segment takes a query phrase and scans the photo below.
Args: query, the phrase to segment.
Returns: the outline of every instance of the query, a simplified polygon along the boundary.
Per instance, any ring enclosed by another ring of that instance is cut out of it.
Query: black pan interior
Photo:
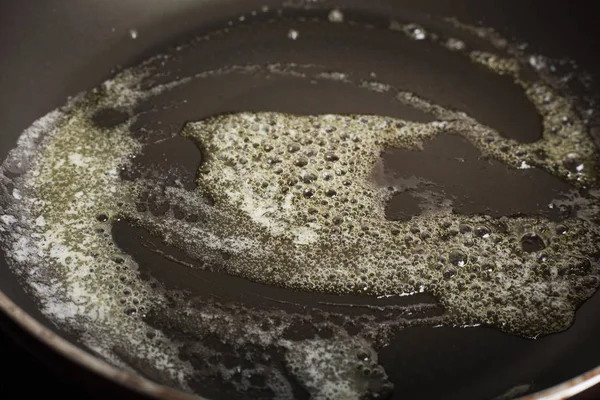
[[[273,63],[321,64],[367,79],[374,71],[382,80],[466,112],[519,141],[532,142],[539,136],[540,120],[521,92],[510,81],[434,49],[404,41],[384,29],[376,29],[390,14],[426,23],[431,15],[454,16],[470,23],[485,22],[509,36],[516,35],[544,53],[556,57],[571,56],[592,73],[599,69],[596,63],[598,27],[588,18],[592,11],[575,10],[564,2],[504,2],[496,4],[464,1],[442,2],[347,1],[346,16],[376,26],[368,30],[298,21],[298,16],[326,18],[328,7],[321,3],[307,11],[296,1],[273,23],[267,23],[268,15],[243,24],[236,32],[209,42],[202,50],[164,71],[171,77],[184,76],[198,69],[209,69],[234,64]],[[38,117],[64,103],[67,96],[100,83],[114,67],[132,64],[172,43],[179,43],[263,6],[265,2],[241,1],[174,2],[168,7],[163,2],[103,1],[75,4],[56,0],[23,3],[0,3],[0,50],[4,56],[0,67],[0,146],[3,156],[12,147],[19,133]],[[394,397],[464,399],[494,398],[512,390],[518,395],[541,390],[598,366],[600,358],[600,321],[595,314],[600,298],[597,294],[580,308],[574,326],[566,332],[530,341],[489,328],[414,327],[403,330],[378,356],[395,385]],[[185,92],[167,93],[155,101],[168,103],[184,96],[189,101],[165,112],[150,113],[138,122],[139,135],[154,131],[178,132],[184,122],[223,112],[261,110],[301,113],[370,113],[420,120],[428,118],[375,93],[371,94],[331,82],[316,85],[288,77],[245,76],[207,81],[185,88]],[[537,212],[565,184],[528,170],[516,173],[500,165],[479,162],[477,150],[455,136],[433,140],[418,157],[410,152],[390,151],[386,156],[391,166],[401,171],[420,171],[458,198],[462,213],[489,212],[496,215]],[[264,308],[264,297],[288,301],[307,309],[330,297],[293,293],[211,273],[191,275],[176,264],[154,258],[141,243],[152,240],[147,233],[123,223],[114,232],[121,247],[135,256],[146,273],[170,287],[202,294],[208,287],[222,296]],[[193,186],[195,169],[203,158],[190,141],[177,138],[149,147],[138,162],[141,167],[171,168],[176,163],[189,173],[181,178]],[[2,263],[0,289],[28,311],[48,325]],[[410,200],[398,198],[389,207],[390,218],[407,219],[416,211]],[[230,398],[231,393],[208,382],[196,382],[195,390],[212,398]],[[479,171],[465,183],[463,167]],[[512,191],[519,196],[508,199],[497,196],[498,191]],[[290,28],[299,31],[299,39],[292,41],[286,36]],[[111,113],[99,117],[99,123],[111,123]],[[467,159],[467,167],[452,162],[460,157]],[[422,169],[422,162],[445,167]],[[307,395],[299,386],[296,394],[301,399]],[[139,32],[136,40],[129,36],[132,28]],[[345,300],[360,303],[374,301],[350,298]]]

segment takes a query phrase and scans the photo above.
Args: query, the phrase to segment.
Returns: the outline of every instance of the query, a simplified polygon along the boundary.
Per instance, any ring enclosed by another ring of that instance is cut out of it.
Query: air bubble
[[[472,231],[472,227],[470,225],[462,224],[460,225],[459,226],[459,232],[463,234],[469,233]]]
[[[297,40],[299,36],[299,31],[298,31],[294,29],[290,29],[288,32],[287,37],[292,40]]]
[[[487,227],[483,226],[480,226],[475,229],[475,235],[481,238],[488,238],[490,235],[490,231]]]
[[[303,192],[303,196],[308,199],[313,197],[315,193],[314,194],[314,190],[310,189],[305,189]]]
[[[415,40],[423,40],[425,39],[427,35],[425,30],[420,26],[416,24],[409,24],[405,26],[404,30],[407,35],[411,38]]]
[[[362,350],[357,353],[357,358],[360,362],[361,361],[365,362],[370,360],[370,356],[368,352]]]
[[[96,217],[96,219],[100,222],[107,222],[109,219],[108,215],[104,214],[98,214]]]
[[[443,277],[446,279],[450,279],[457,275],[457,271],[453,268],[446,268],[443,273]]]
[[[304,173],[301,175],[301,179],[303,183],[309,184],[317,180],[317,176],[315,174],[311,173]]]
[[[329,12],[328,16],[328,20],[331,22],[336,23],[342,23],[344,20],[344,14],[338,9],[334,9]]]
[[[543,250],[546,246],[542,238],[537,235],[538,234],[532,233],[524,234],[521,239],[521,243],[523,250],[529,253],[535,252]]]
[[[133,307],[129,307],[131,308],[127,308],[124,310],[124,314],[128,316],[135,316],[137,312],[137,308]]]
[[[561,119],[562,124],[566,126],[568,126],[572,125],[572,123],[571,119],[567,116],[562,116]]]
[[[337,154],[330,152],[329,152],[325,154],[325,160],[330,162],[334,162],[339,160],[339,156]]]
[[[576,153],[568,153],[563,160],[563,164],[565,168],[572,172],[577,173],[581,173],[584,169],[584,165],[582,161],[580,156]]]
[[[304,157],[300,157],[302,158],[298,158],[294,163],[296,166],[303,167],[307,165],[308,163],[308,159]]]
[[[461,267],[465,265],[467,263],[468,257],[462,250],[456,249],[450,252],[448,256],[448,261],[452,264],[456,266]]]

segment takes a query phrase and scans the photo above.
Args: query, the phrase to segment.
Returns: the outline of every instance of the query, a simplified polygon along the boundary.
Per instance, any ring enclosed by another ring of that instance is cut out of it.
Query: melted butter
[[[470,118],[446,123],[421,124],[369,115],[343,115],[297,116],[273,113],[239,113],[215,117],[185,126],[183,134],[194,138],[209,155],[199,174],[197,196],[215,199],[215,205],[204,211],[214,219],[200,228],[182,221],[132,212],[130,216],[196,258],[220,265],[223,270],[252,280],[298,290],[315,290],[331,293],[358,293],[382,296],[428,291],[439,297],[457,324],[490,323],[510,331],[531,335],[561,330],[570,325],[577,304],[591,293],[580,290],[588,276],[571,273],[574,266],[587,262],[597,250],[598,228],[589,221],[574,219],[559,224],[537,217],[515,217],[498,220],[483,216],[463,216],[454,214],[451,207],[430,210],[405,222],[385,220],[385,205],[395,191],[375,184],[371,176],[383,149],[387,147],[411,148],[436,135],[459,131],[478,144]],[[495,148],[504,144],[500,135],[485,127],[479,127],[497,139],[482,150],[495,154],[505,154]],[[461,233],[460,226],[473,226],[473,231]],[[546,258],[541,265],[538,259],[542,249]],[[560,161],[549,158],[545,162],[553,166]],[[228,252],[227,261],[220,258],[220,252]],[[508,155],[503,161],[513,161]],[[531,312],[542,308],[546,312]],[[539,142],[530,146],[541,147]]]
[[[377,364],[376,349],[390,337],[390,329],[415,325],[490,325],[528,337],[565,330],[571,323],[577,306],[598,288],[598,228],[593,222],[599,212],[594,165],[598,155],[585,125],[568,98],[555,90],[539,75],[534,81],[522,78],[523,58],[511,50],[508,57],[474,50],[458,39],[437,37],[419,25],[392,23],[390,27],[417,41],[437,42],[498,74],[508,75],[522,88],[543,119],[542,140],[527,145],[506,138],[471,117],[377,81],[355,82],[348,72],[316,71],[298,65],[232,66],[149,87],[143,82],[153,74],[143,66],[128,70],[38,122],[25,132],[3,166],[4,214],[0,218],[2,244],[11,264],[46,315],[98,354],[124,368],[141,368],[160,382],[191,391],[190,381],[217,376],[232,383],[239,392],[255,388],[250,374],[260,375],[277,398],[293,398],[291,384],[270,360],[257,361],[239,377],[237,368],[220,363],[201,369],[191,365],[188,353],[204,359],[220,355],[219,350],[201,345],[202,339],[217,334],[240,359],[246,359],[245,345],[279,349],[290,372],[316,398],[360,398],[376,386],[382,396],[393,388],[384,370]],[[226,114],[186,124],[181,134],[196,141],[209,155],[199,174],[197,191],[189,192],[175,186],[158,191],[157,182],[147,178],[131,182],[120,180],[119,173],[143,147],[130,133],[135,117],[109,128],[99,128],[92,122],[97,110],[116,106],[131,116],[137,103],[189,82],[220,75],[258,73],[262,70],[299,79],[331,80],[380,93],[392,93],[399,102],[435,116],[437,122],[417,123],[372,115],[322,115],[304,116],[263,112]],[[542,218],[525,216],[495,219],[485,216],[462,216],[452,213],[451,200],[442,207],[431,207],[408,222],[385,220],[384,205],[402,185],[381,188],[371,176],[380,165],[380,152],[387,147],[418,149],[423,140],[458,132],[485,154],[513,168],[540,168],[574,185],[572,198],[553,202],[556,207],[576,203],[579,215],[558,224]],[[408,307],[389,319],[336,317],[361,328],[355,337],[324,313],[321,320],[270,310],[253,310],[242,305],[192,304],[140,279],[137,262],[118,248],[111,235],[112,223],[126,217],[206,265],[256,282],[309,291],[393,296],[425,291],[436,294],[447,310],[442,316],[423,316]],[[162,216],[140,211],[134,204],[149,190],[159,199],[203,217],[201,225],[177,218],[172,209]],[[299,321],[332,331],[331,338],[289,339],[285,333]],[[156,314],[168,325],[194,338],[193,345],[176,340],[164,332],[151,329],[146,316]],[[458,25],[506,51],[511,45],[491,31]],[[353,371],[368,367],[371,372],[358,375]],[[335,23],[345,23],[335,10]],[[592,188],[584,197],[579,190]]]

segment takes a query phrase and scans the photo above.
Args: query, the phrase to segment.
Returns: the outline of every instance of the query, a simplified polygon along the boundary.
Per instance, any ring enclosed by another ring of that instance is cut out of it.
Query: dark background
[[[5,147],[14,139],[14,134],[25,129],[30,122],[54,108],[54,103],[62,104],[67,96],[86,88],[91,84],[88,78],[60,68],[56,58],[80,59],[71,63],[79,68],[93,69],[99,83],[113,66],[108,59],[95,58],[92,65],[87,55],[115,52],[121,54],[140,54],[139,44],[127,39],[130,23],[120,20],[118,10],[114,11],[114,34],[110,33],[101,49],[86,50],[86,37],[92,35],[95,29],[93,13],[79,15],[58,13],[56,9],[63,9],[68,0],[47,1],[0,1],[0,58],[5,65],[0,74],[0,87],[6,88],[0,93],[0,103],[3,131],[0,137],[0,145]],[[565,56],[561,49],[569,48],[569,56],[578,60],[583,68],[597,74],[600,70],[597,63],[600,52],[600,2],[593,0],[575,2],[567,0],[543,1],[539,0],[519,1],[497,1],[506,12],[490,13],[484,23],[505,28],[502,33],[510,37],[514,35],[525,40],[545,44],[543,51],[547,55],[559,57]],[[92,385],[71,365],[63,363],[45,353],[21,331],[4,319],[0,319],[0,326],[10,331],[10,336],[0,330],[0,359],[3,366],[0,378],[0,399],[48,397],[55,396],[63,399],[78,398],[106,398],[111,392],[98,383]],[[46,53],[46,62],[42,67],[27,63],[27,52],[36,51],[44,53],[57,38],[38,36],[37,26],[52,24],[75,24],[75,19],[84,21],[82,30],[72,37],[63,37],[65,48],[72,49],[64,54]],[[419,3],[439,5],[440,13],[460,15],[462,20],[474,23],[468,16],[479,15],[490,3],[479,1],[456,1],[424,0]],[[140,9],[140,21],[156,19],[144,6],[145,1],[124,2]],[[148,30],[140,29],[140,34],[151,42],[160,43],[168,39]],[[50,94],[45,101],[29,101],[33,94],[41,90]],[[600,399],[599,387],[576,399]],[[195,28],[182,21],[179,31],[183,34]],[[44,356],[45,364],[30,354],[29,349]],[[38,84],[37,79],[52,83],[41,88]],[[99,1],[89,0],[90,8],[98,7]],[[524,20],[531,21],[535,28],[528,29]],[[5,61],[14,59],[21,61],[10,65]],[[29,24],[22,24],[26,15]],[[405,1],[414,5],[418,1]],[[25,110],[22,104],[30,104]]]

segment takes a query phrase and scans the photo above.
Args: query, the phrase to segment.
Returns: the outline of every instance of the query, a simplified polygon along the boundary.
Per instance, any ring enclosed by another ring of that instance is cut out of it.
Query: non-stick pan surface
[[[466,23],[486,23],[509,37],[516,37],[541,53],[557,58],[568,57],[577,61],[580,69],[597,74],[598,7],[586,4],[577,6],[564,2],[509,2],[487,3],[463,1],[442,2],[430,1],[350,1],[337,3],[289,1],[289,20],[266,25],[256,24],[220,42],[216,40],[206,53],[198,54],[192,65],[206,69],[232,64],[277,62],[316,63],[366,76],[375,70],[399,86],[465,111],[500,130],[513,132],[515,139],[527,142],[535,141],[540,120],[523,96],[503,78],[467,73],[458,61],[438,59],[426,49],[407,56],[409,49],[399,47],[386,35],[375,31],[360,35],[317,24],[308,28],[293,21],[296,16],[305,15],[304,4],[318,8],[308,12],[310,16],[340,5],[354,18],[370,22],[388,14],[421,20],[436,16],[455,17]],[[138,62],[171,44],[182,42],[264,6],[267,2],[245,1],[175,1],[168,4],[158,1],[90,1],[83,3],[60,1],[5,2],[0,5],[0,129],[0,146],[3,156],[13,147],[17,137],[32,121],[64,103],[67,97],[97,85],[115,69]],[[546,389],[593,369],[600,364],[600,321],[595,312],[600,303],[598,294],[581,306],[574,324],[568,331],[534,340],[525,339],[490,328],[414,327],[402,330],[379,357],[395,385],[394,398],[438,398],[451,399],[512,398]],[[349,89],[342,91],[335,85],[300,84],[292,79],[263,80],[251,76],[236,80],[217,80],[209,87],[189,93],[188,105],[167,116],[158,114],[143,122],[146,126],[177,131],[183,122],[222,112],[260,110],[300,113],[370,113],[401,117],[420,118],[380,97]],[[308,308],[322,298],[318,296],[289,293],[225,276],[208,275],[193,279],[166,261],[157,262],[138,244],[147,234],[124,224],[116,227],[117,240],[123,249],[133,254],[147,272],[168,286],[200,293],[209,287],[223,295],[260,306],[259,295],[289,301]],[[515,177],[500,169],[475,175],[467,185],[475,189],[476,204],[489,204],[500,215],[516,208],[525,213],[548,200],[548,194],[562,185],[551,180],[532,188],[532,176]],[[140,162],[167,167],[174,161],[193,171],[203,156],[195,149],[177,139],[151,150]],[[49,329],[61,332],[43,317],[4,265],[0,269],[0,290],[19,307]],[[471,160],[474,150],[458,139],[442,139],[423,152],[428,163],[442,165],[459,156]],[[499,186],[506,180],[520,180],[517,187],[527,195],[516,205],[492,190],[489,173]],[[450,191],[463,187],[451,167],[431,170],[429,178],[447,183]],[[228,389],[198,381],[194,387],[199,394],[212,398],[231,398]],[[418,169],[422,159],[393,153],[388,157],[401,168]],[[411,204],[399,202],[393,211],[398,219],[411,217]],[[289,29],[297,29],[302,40],[291,41],[286,35]],[[465,201],[464,211],[476,213],[478,206]],[[306,398],[306,392],[297,387],[297,397]],[[177,74],[193,67],[184,63]],[[53,347],[57,340],[41,338]],[[470,168],[479,169],[476,160]],[[429,58],[430,64],[418,63]]]

